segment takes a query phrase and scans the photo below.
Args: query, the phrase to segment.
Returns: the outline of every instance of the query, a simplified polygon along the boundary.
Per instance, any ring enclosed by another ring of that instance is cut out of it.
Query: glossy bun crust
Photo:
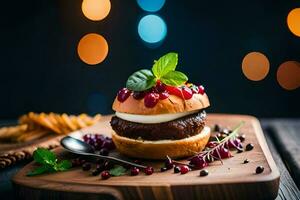
[[[144,105],[144,101],[143,99],[139,100],[134,99],[132,95],[131,95],[123,102],[118,101],[117,96],[115,99],[112,107],[114,111],[124,113],[144,115],[154,115],[158,114],[177,113],[203,109],[208,107],[210,105],[208,97],[206,94],[200,95],[202,94],[194,94],[192,98],[188,100],[185,100],[181,98],[174,95],[170,95],[169,98],[163,100],[159,100],[157,104],[152,108],[148,108]]]
[[[112,134],[112,138],[117,148],[120,153],[130,157],[140,158],[147,159],[165,159],[167,154],[172,158],[180,158],[184,157],[193,156],[195,152],[199,152],[203,150],[209,139],[210,135],[210,128],[206,126],[200,133],[194,136],[178,140],[161,140],[155,141],[137,140],[124,137],[117,135],[114,131]]]

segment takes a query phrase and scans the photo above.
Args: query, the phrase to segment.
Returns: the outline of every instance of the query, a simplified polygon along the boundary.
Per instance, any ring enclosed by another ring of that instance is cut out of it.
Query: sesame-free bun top
[[[123,102],[118,101],[117,96],[115,99],[112,107],[114,111],[124,113],[142,115],[153,115],[162,114],[175,113],[186,112],[203,109],[209,107],[210,103],[208,97],[205,92],[202,96],[202,94],[193,94],[192,98],[188,100],[184,100],[184,99],[174,95],[170,95],[167,99],[161,100],[159,100],[157,104],[152,108],[149,108],[144,105],[144,99],[137,100],[133,98],[132,94]]]

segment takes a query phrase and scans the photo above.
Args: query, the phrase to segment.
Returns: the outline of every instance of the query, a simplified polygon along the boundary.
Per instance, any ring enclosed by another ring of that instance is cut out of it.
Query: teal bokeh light
[[[165,0],[137,0],[137,2],[141,9],[143,9],[145,11],[152,12],[156,12],[160,10],[163,6],[165,2]]]
[[[139,21],[138,28],[138,33],[142,40],[148,43],[152,44],[161,42],[166,36],[167,32],[167,28],[166,24],[162,18],[156,15],[146,15]]]

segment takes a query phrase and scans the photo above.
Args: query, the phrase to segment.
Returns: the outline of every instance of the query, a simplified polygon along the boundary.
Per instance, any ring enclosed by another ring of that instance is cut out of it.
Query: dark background
[[[179,63],[178,70],[186,72],[191,82],[204,84],[211,101],[209,112],[237,113],[255,115],[259,117],[300,117],[300,89],[289,91],[282,89],[277,82],[276,73],[278,66],[285,61],[290,60],[300,61],[300,38],[293,35],[287,28],[286,18],[290,10],[300,6],[300,2],[296,0],[208,1],[197,1],[167,0],[163,8],[158,13],[165,21],[168,28],[168,35],[160,47],[153,49],[147,47],[137,35],[137,26],[139,19],[148,13],[139,8],[135,0],[111,0],[112,8],[108,17],[101,21],[95,22],[88,20],[81,11],[81,0],[29,0],[25,1],[1,1],[1,14],[0,87],[1,94],[0,103],[0,118],[13,118],[30,111],[41,112],[76,113],[87,112],[91,114],[98,112],[105,114],[112,113],[111,106],[114,97],[119,88],[124,86],[128,76],[137,69],[144,68],[150,68],[153,60],[170,51],[179,52]],[[82,62],[78,57],[76,49],[78,42],[82,36],[93,31],[105,37],[109,45],[109,54],[104,62],[95,66],[90,66]],[[241,65],[243,57],[251,51],[258,51],[264,53],[270,60],[270,73],[264,80],[257,82],[250,81],[242,74]]]

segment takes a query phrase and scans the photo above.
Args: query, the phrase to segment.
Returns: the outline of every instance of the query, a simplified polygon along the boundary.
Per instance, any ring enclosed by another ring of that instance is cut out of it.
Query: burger
[[[180,158],[194,155],[203,150],[209,139],[210,135],[210,128],[205,125],[206,115],[205,108],[209,107],[210,103],[203,86],[196,85],[188,82],[187,76],[183,73],[175,70],[178,60],[178,53],[168,53],[153,63],[152,70],[144,69],[138,71],[132,74],[127,80],[126,87],[119,90],[112,107],[115,112],[115,116],[113,116],[110,123],[113,130],[112,138],[117,149],[120,153],[130,157],[149,159],[164,159],[167,155],[173,158]]]

